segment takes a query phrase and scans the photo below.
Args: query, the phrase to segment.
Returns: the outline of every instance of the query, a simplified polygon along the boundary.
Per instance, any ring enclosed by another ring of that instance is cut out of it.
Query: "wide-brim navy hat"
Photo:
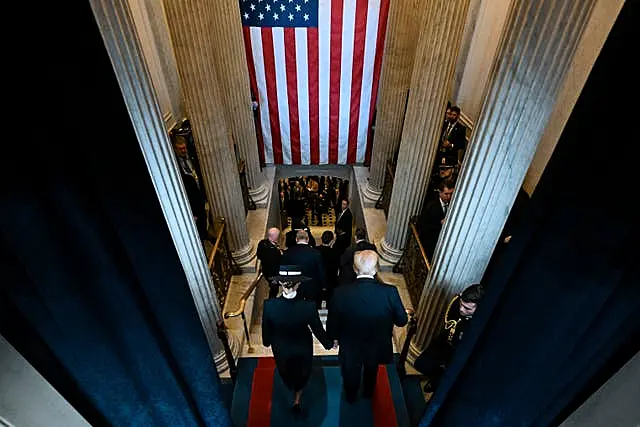
[[[269,281],[274,281],[294,283],[307,281],[312,280],[311,278],[303,275],[300,267],[295,265],[283,265],[279,267],[279,274],[276,276],[269,277]]]

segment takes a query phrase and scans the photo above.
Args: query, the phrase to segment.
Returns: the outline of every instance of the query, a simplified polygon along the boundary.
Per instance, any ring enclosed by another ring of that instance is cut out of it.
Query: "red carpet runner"
[[[247,427],[269,427],[271,415],[271,403],[274,379],[275,361],[273,358],[260,358],[254,372],[248,418]]]
[[[375,427],[397,427],[397,420],[388,376],[386,366],[381,365],[378,369],[376,387],[372,399],[373,415]]]
[[[272,398],[274,381],[275,362],[273,358],[260,358],[253,375],[253,379],[247,424],[248,427],[269,427],[271,423]],[[397,419],[390,385],[387,370],[385,366],[379,366],[377,377],[377,384],[373,394],[371,404],[373,412],[374,427],[398,427]],[[342,393],[342,390],[329,390],[328,393]],[[342,405],[348,405],[345,401]]]

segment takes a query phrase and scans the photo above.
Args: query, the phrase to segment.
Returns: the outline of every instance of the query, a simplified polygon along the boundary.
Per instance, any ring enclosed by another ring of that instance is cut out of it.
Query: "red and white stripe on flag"
[[[259,104],[259,118],[261,134],[258,138],[264,162],[268,164],[350,164],[368,162],[370,153],[370,137],[378,87],[390,0],[317,0],[318,4],[318,26],[313,28],[301,27],[244,27],[244,36],[252,91]]]

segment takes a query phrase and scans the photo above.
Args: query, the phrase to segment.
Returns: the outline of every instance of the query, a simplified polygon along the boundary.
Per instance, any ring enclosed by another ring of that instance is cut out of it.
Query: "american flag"
[[[279,164],[350,164],[368,162],[370,153],[370,132],[375,108],[389,5],[389,0],[239,0],[252,92],[258,102],[259,144],[263,162]]]

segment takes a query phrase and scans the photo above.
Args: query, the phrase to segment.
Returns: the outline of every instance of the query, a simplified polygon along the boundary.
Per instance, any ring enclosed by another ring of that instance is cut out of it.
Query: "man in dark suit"
[[[445,121],[441,133],[439,148],[436,157],[436,164],[447,164],[454,165],[460,163],[466,146],[466,129],[458,120],[460,113],[459,107],[454,106],[447,110]]]
[[[336,242],[334,247],[340,255],[351,244],[353,221],[353,216],[349,207],[349,202],[346,198],[341,201],[341,208],[340,212],[336,213],[336,221],[335,226]]]
[[[337,288],[330,304],[327,326],[329,337],[339,342],[339,358],[347,402],[355,401],[362,376],[364,397],[371,397],[375,387],[378,365],[391,363],[393,354],[392,341],[393,325],[401,327],[407,324],[408,317],[396,287],[377,282],[374,278],[377,271],[378,256],[374,251],[366,250],[355,253],[354,264],[358,274],[354,283]]]
[[[173,145],[182,180],[189,202],[199,235],[201,239],[208,239],[207,222],[205,205],[206,201],[203,185],[197,170],[195,159],[189,155],[185,138],[179,135],[174,138]]]
[[[303,230],[298,230],[296,237],[296,245],[290,247],[285,251],[281,263],[289,265],[296,265],[300,267],[304,276],[308,277],[311,279],[302,283],[300,290],[304,299],[315,301],[318,308],[321,308],[322,294],[322,289],[326,287],[325,282],[325,273],[321,255],[317,250],[309,246],[309,238],[307,232]]]
[[[444,180],[439,185],[438,194],[434,197],[428,196],[419,219],[418,226],[418,230],[421,242],[424,248],[429,261],[432,262],[432,260],[441,229],[451,200],[455,185],[453,181],[449,180]]]
[[[356,275],[353,264],[355,253],[364,250],[372,250],[377,253],[377,249],[375,245],[367,241],[367,234],[365,229],[360,227],[355,230],[355,243],[345,250],[340,259],[339,278],[339,282],[341,285],[353,283],[356,279]]]
[[[339,259],[335,250],[331,245],[333,243],[334,235],[331,231],[327,230],[322,234],[321,239],[322,244],[315,248],[320,252],[325,270],[326,289],[324,293],[324,298],[329,304],[334,289],[337,285],[338,281],[338,277]]]
[[[274,227],[269,229],[267,233],[267,238],[260,241],[257,247],[257,257],[261,262],[261,267],[263,275],[268,282],[270,287],[269,294],[269,298],[273,298],[277,297],[279,286],[277,282],[269,281],[270,276],[271,277],[277,276],[281,263],[282,253],[278,243],[280,234],[280,230]]]

